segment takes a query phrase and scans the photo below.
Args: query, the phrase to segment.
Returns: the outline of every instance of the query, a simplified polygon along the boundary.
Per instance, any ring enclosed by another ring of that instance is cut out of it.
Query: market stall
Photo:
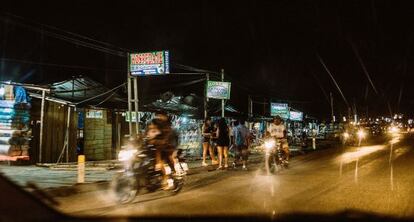
[[[0,161],[30,160],[29,152],[31,136],[30,119],[30,110],[31,106],[30,102],[30,98],[24,88],[20,86],[15,86],[2,83],[4,84],[0,84]]]

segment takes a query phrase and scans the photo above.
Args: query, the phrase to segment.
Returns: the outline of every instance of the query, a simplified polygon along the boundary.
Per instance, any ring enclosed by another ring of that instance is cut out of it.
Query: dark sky
[[[345,114],[347,110],[343,99],[318,58],[320,56],[336,80],[351,107],[354,103],[359,113],[386,114],[393,112],[410,112],[414,106],[414,94],[411,86],[414,81],[412,57],[414,20],[414,4],[409,1],[335,1],[295,1],[291,0],[273,1],[161,1],[113,1],[109,4],[102,1],[85,1],[15,2],[3,5],[2,10],[24,18],[19,19],[3,14],[0,21],[0,54],[3,59],[0,68],[1,79],[37,83],[45,83],[62,80],[78,74],[90,76],[110,87],[125,82],[126,62],[124,58],[63,41],[61,36],[69,36],[68,31],[109,43],[114,46],[105,46],[114,49],[118,47],[134,51],[170,50],[172,64],[182,64],[215,71],[225,68],[226,79],[233,82],[232,104],[245,111],[247,94],[264,95],[275,100],[290,100],[292,106],[318,117],[329,117],[330,109],[328,101],[329,93],[333,93],[335,104],[335,112]],[[361,60],[370,76],[377,93],[373,89],[361,65]],[[62,30],[52,30],[39,24],[51,25]],[[48,65],[28,64],[29,61]]]

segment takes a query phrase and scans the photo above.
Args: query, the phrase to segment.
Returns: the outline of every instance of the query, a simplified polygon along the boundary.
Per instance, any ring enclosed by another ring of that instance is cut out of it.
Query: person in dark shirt
[[[213,127],[211,123],[211,119],[208,117],[207,117],[204,122],[203,127],[202,125],[203,144],[202,143],[203,149],[203,159],[202,166],[208,166],[208,164],[206,162],[207,151],[209,152],[212,163],[212,165],[217,164],[213,150],[213,147],[211,143],[212,142],[211,139],[213,131]]]

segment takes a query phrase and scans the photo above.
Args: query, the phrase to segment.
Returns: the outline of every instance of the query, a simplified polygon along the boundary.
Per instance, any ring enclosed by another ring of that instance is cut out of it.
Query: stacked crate
[[[0,154],[11,156],[28,156],[29,144],[31,135],[31,131],[29,130],[30,114],[30,106],[27,104],[16,104],[14,100],[13,90],[12,86],[5,86],[5,94],[2,100],[0,97]]]

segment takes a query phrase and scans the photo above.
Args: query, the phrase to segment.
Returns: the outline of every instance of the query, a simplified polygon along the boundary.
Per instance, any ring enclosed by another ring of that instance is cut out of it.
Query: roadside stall
[[[31,99],[25,89],[21,86],[14,85],[10,83],[1,83],[0,86],[0,161],[15,161],[22,160],[27,161],[31,158],[29,154],[31,135],[30,119]]]

